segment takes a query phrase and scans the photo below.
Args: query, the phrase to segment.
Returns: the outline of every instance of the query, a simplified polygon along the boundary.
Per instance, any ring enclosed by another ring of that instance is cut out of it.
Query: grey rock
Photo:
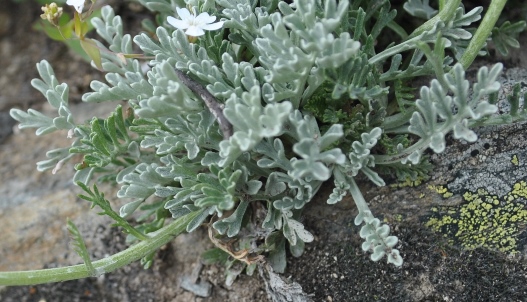
[[[12,134],[13,130],[13,126],[15,125],[16,121],[12,119],[8,112],[0,112],[0,144],[4,142],[4,141],[8,136]]]

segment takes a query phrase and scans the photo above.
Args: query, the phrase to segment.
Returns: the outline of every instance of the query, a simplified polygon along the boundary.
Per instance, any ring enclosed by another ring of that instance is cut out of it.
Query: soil
[[[424,226],[424,220],[431,206],[445,201],[430,193],[425,184],[415,188],[375,188],[365,182],[360,185],[374,213],[389,224],[400,241],[398,247],[405,262],[401,268],[381,262],[372,262],[361,249],[362,240],[353,221],[357,212],[350,197],[333,206],[328,206],[324,201],[332,189],[330,182],[323,187],[306,209],[302,218],[305,225],[315,236],[315,242],[306,245],[305,254],[298,258],[290,256],[284,278],[297,282],[312,301],[527,301],[527,262],[525,249],[513,255],[484,248],[468,250],[449,244],[443,236]],[[90,81],[104,76],[64,46],[31,29],[31,25],[39,18],[39,7],[29,0],[18,4],[4,0],[0,4],[0,65],[4,71],[0,74],[0,176],[0,218],[4,230],[0,237],[0,270],[34,269],[77,264],[80,260],[72,250],[65,226],[66,217],[73,219],[85,238],[94,260],[126,249],[125,237],[118,229],[110,227],[110,221],[93,213],[85,214],[89,206],[74,196],[79,192],[71,182],[71,166],[56,175],[36,172],[34,163],[43,159],[45,149],[69,145],[65,134],[35,139],[32,131],[20,131],[11,136],[13,122],[6,114],[11,107],[26,109],[31,107],[46,111],[42,96],[28,85],[31,79],[37,77],[35,63],[43,59],[50,61],[59,79],[71,85],[70,97],[75,103],[79,103],[81,95],[88,90]],[[144,270],[138,262],[101,277],[43,285],[0,288],[0,301],[257,301],[269,301],[263,279],[257,272],[252,276],[241,275],[231,287],[226,286],[223,268],[218,266],[204,266],[198,278],[212,284],[210,297],[201,297],[180,287],[182,279],[189,276],[199,261],[199,254],[211,246],[204,228],[193,233],[180,236],[157,253],[152,269]],[[454,166],[447,158],[459,158],[460,162],[475,169],[485,169],[484,161],[492,161],[493,154],[488,154],[488,158],[471,164],[461,158],[473,149],[456,142],[446,152],[444,157],[432,157],[438,167],[429,184],[444,184],[459,176],[450,168]],[[139,28],[137,23],[146,13],[129,2],[109,1],[133,28]],[[527,68],[527,47],[521,47],[505,59],[494,55],[490,61],[502,61],[507,68]],[[105,111],[85,104],[76,104],[74,109],[85,113],[86,119]],[[510,128],[500,128],[500,133],[522,138],[523,125]],[[527,46],[527,34],[520,37],[521,46]],[[515,145],[514,150],[526,147]],[[490,144],[498,142],[489,138]]]

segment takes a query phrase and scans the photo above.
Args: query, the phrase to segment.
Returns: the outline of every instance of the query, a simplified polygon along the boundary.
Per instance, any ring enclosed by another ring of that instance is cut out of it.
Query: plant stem
[[[407,126],[408,121],[411,117],[414,111],[412,111],[408,110],[408,111],[396,113],[385,118],[383,124],[383,131],[386,133],[398,133],[398,132],[400,130],[396,130],[394,129],[398,129],[402,126],[404,130],[400,132],[399,133],[407,133],[408,124]]]
[[[421,139],[417,142],[409,147],[403,150],[399,153],[391,155],[373,155],[375,159],[375,165],[386,165],[400,162],[406,159],[416,151],[422,152],[424,150],[428,147],[430,142],[430,138],[426,139]]]
[[[169,242],[175,237],[184,232],[188,223],[203,211],[196,211],[179,218],[161,229],[149,235],[149,238],[134,245],[125,250],[113,255],[97,261],[92,262],[96,275],[91,275],[85,264],[83,264],[59,268],[36,270],[8,272],[0,272],[0,285],[7,286],[33,285],[38,284],[64,281],[90,277],[96,277],[115,270],[136,261],[153,252]]]
[[[459,61],[463,66],[466,70],[472,63],[480,50],[482,49],[491,33],[507,1],[508,0],[492,0],[490,5],[485,15],[473,37],[470,42],[466,50]]]
[[[417,28],[409,37],[410,39],[415,37],[426,31],[431,30],[435,25],[438,21],[448,22],[454,15],[462,0],[450,0],[445,3],[443,7],[438,14]]]
[[[445,5],[445,1],[447,0],[439,0],[439,8],[440,12],[444,7]]]
[[[402,38],[402,40],[406,40],[408,37],[408,35],[404,28],[397,23],[392,20],[387,25],[389,28]]]
[[[405,41],[401,43],[388,48],[381,52],[371,57],[368,61],[369,64],[375,64],[385,60],[386,59],[397,54],[411,49],[415,49],[417,47],[417,43],[423,40],[423,35],[419,35]]]
[[[202,86],[180,70],[174,69],[180,81],[201,98],[205,103],[209,110],[215,117],[223,134],[225,140],[228,140],[233,134],[233,130],[232,125],[223,114],[223,107],[215,98],[206,88]]]
[[[364,198],[360,190],[353,177],[349,177],[349,186],[350,184],[349,192],[350,192],[359,212],[363,212],[368,211],[370,210],[365,199]]]

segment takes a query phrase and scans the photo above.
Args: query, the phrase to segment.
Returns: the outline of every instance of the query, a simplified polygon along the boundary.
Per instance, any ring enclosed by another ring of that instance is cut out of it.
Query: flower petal
[[[167,17],[167,22],[174,27],[178,29],[186,29],[190,26],[188,21],[180,20],[170,16]]]
[[[205,30],[215,30],[219,29],[223,26],[224,22],[222,21],[219,22],[210,24],[201,25],[200,27]]]
[[[183,20],[189,19],[191,16],[191,14],[187,8],[177,8],[176,6],[176,10],[179,17]]]
[[[185,32],[185,34],[189,36],[193,36],[195,37],[204,35],[205,33],[202,28],[201,28],[197,26],[192,25],[188,27],[188,28]]]
[[[83,8],[84,6],[85,0],[67,0],[66,4],[74,7],[75,9],[78,13],[82,13]]]
[[[217,19],[216,18],[215,16],[211,16],[206,12],[199,14],[195,19],[197,23],[198,24],[202,25],[204,24],[208,24],[213,22]]]

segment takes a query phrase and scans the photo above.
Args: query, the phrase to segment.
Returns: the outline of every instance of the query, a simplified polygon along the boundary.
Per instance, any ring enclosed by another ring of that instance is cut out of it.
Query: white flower
[[[79,14],[82,13],[83,8],[84,6],[85,0],[67,0],[66,4],[69,5],[73,6],[75,9]]]
[[[193,6],[192,11],[192,15],[189,10],[185,8],[176,8],[178,14],[181,20],[175,18],[171,16],[167,17],[167,20],[169,24],[176,28],[184,30],[186,35],[195,37],[200,36],[205,34],[204,30],[216,30],[222,27],[224,22],[223,21],[212,23],[216,20],[216,16],[211,16],[206,12],[201,13],[196,16],[196,10]]]

